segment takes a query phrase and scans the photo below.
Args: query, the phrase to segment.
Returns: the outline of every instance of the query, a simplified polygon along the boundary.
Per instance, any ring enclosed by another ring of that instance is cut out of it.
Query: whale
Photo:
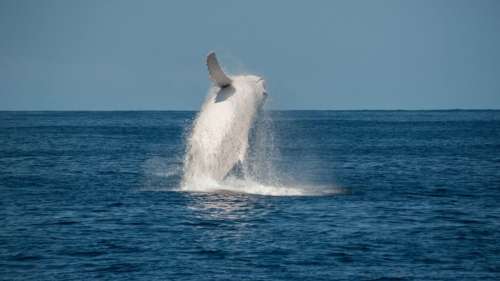
[[[214,180],[218,182],[222,181],[237,167],[241,167],[247,158],[249,143],[249,134],[262,107],[268,95],[266,89],[266,81],[262,76],[245,74],[235,75],[228,75],[220,65],[214,52],[210,52],[206,58],[209,77],[212,83],[205,100],[193,123],[190,133],[187,139],[186,152],[184,162],[184,172],[183,181],[186,186],[198,180]]]

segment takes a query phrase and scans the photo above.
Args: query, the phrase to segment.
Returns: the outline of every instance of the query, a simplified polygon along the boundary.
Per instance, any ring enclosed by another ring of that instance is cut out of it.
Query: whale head
[[[266,83],[264,78],[256,75],[239,75],[231,76],[226,74],[221,67],[214,52],[210,52],[207,57],[207,65],[210,78],[219,89],[216,97],[215,102],[219,102],[224,101],[236,93],[240,94],[251,95],[248,98],[252,100],[260,106],[263,104],[267,97]]]

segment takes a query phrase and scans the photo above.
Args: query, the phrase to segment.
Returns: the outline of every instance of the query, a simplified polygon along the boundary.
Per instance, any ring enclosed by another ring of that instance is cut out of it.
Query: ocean
[[[182,188],[183,166],[187,138],[197,112],[186,111],[80,112],[0,112],[0,280],[500,280],[500,111],[446,111],[273,111],[265,113],[251,151],[253,178],[227,184],[219,189],[193,190]]]

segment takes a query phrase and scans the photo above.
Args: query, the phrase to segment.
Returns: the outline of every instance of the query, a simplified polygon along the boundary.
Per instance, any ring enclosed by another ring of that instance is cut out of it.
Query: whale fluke
[[[226,75],[222,69],[219,64],[216,56],[214,52],[210,52],[207,57],[207,64],[208,70],[211,80],[213,80],[215,84],[222,88],[229,86],[232,82],[232,80]]]

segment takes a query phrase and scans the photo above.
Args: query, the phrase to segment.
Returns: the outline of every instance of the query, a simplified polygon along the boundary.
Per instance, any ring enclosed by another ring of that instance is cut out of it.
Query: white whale
[[[207,57],[208,72],[213,84],[203,105],[192,127],[191,134],[187,140],[187,151],[184,163],[184,175],[183,182],[185,186],[197,181],[210,179],[219,182],[224,179],[234,166],[244,162],[247,155],[249,132],[260,109],[264,103],[267,96],[265,85],[265,80],[261,77],[253,75],[242,75],[230,76],[224,73],[217,60],[216,55],[212,52]]]

